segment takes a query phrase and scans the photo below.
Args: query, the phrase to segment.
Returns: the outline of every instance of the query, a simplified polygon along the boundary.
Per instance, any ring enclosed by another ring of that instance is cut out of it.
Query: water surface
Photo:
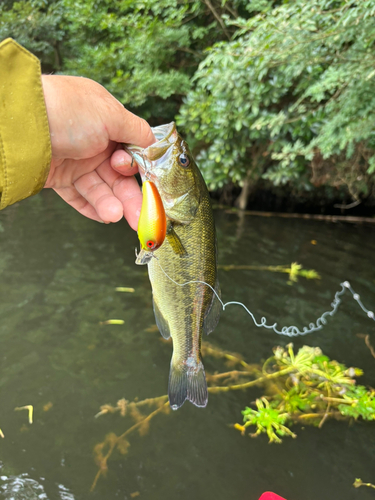
[[[179,411],[155,417],[146,436],[141,437],[136,433],[129,437],[131,447],[125,456],[115,451],[109,460],[107,476],[100,478],[94,491],[89,491],[98,469],[93,456],[94,447],[112,432],[119,435],[131,425],[131,421],[116,414],[94,418],[101,405],[127,399],[155,397],[166,393],[171,349],[153,329],[154,322],[147,268],[134,265],[137,236],[123,223],[104,225],[83,218],[51,192],[46,192],[0,212],[0,404],[0,426],[6,437],[0,441],[0,497],[6,499],[140,499],[256,500],[263,491],[272,490],[291,500],[342,499],[373,499],[373,489],[351,487],[355,477],[375,483],[375,424],[359,422],[354,425],[329,420],[322,429],[296,426],[297,439],[286,438],[281,445],[269,445],[265,436],[254,439],[243,437],[229,425],[241,421],[241,410],[261,394],[260,389],[223,395],[211,395],[207,409],[198,409],[187,403]],[[375,236],[373,226],[304,220],[251,217],[216,211],[220,264],[283,265],[297,262],[307,269],[315,269],[323,278],[317,282],[300,279],[291,286],[287,275],[262,271],[219,271],[223,299],[243,301],[259,317],[266,316],[269,323],[278,322],[281,326],[294,324],[302,328],[328,309],[341,281],[349,280],[368,308],[375,309],[375,276],[374,272]],[[374,325],[361,311],[356,303],[347,294],[338,313],[322,331],[293,340],[296,348],[305,344],[321,347],[326,354],[350,366],[359,366],[366,371],[361,383],[375,386],[375,361],[357,333],[373,334]],[[275,345],[285,345],[291,340],[257,328],[241,308],[234,306],[225,311],[209,341],[221,348],[241,353],[248,362],[258,363],[270,356]],[[14,407],[34,405],[34,424],[28,425],[26,411],[14,411]],[[205,358],[206,370],[212,372],[223,367],[215,359]],[[124,319],[124,325],[100,325],[109,318]],[[117,286],[134,287],[135,293],[115,292]]]

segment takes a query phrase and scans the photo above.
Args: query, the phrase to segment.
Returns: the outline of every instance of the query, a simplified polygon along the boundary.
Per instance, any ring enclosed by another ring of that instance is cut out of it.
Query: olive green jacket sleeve
[[[39,192],[43,188],[48,175],[51,159],[51,149],[49,128],[41,80],[40,60],[9,38],[0,43],[0,209]]]

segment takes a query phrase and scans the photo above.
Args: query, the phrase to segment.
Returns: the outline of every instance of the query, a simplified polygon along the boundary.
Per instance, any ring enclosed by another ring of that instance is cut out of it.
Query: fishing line
[[[188,281],[184,283],[179,283],[169,276],[163,268],[155,255],[153,255],[165,276],[176,285],[182,287],[191,284],[198,283],[208,286],[213,292],[222,305],[223,312],[228,305],[238,305],[244,308],[246,312],[250,315],[255,325],[260,328],[265,328],[271,330],[280,335],[285,335],[291,337],[305,335],[322,329],[327,323],[327,318],[328,316],[332,317],[336,312],[341,302],[341,296],[343,296],[348,289],[351,293],[353,298],[358,304],[365,314],[371,319],[375,321],[375,315],[373,311],[367,309],[363,304],[360,298],[360,295],[355,292],[348,281],[343,282],[340,284],[341,290],[337,291],[331,304],[332,309],[325,312],[314,322],[310,323],[301,330],[295,326],[285,326],[278,330],[277,322],[269,326],[265,317],[262,317],[258,323],[254,315],[242,302],[232,301],[224,303],[214,288],[209,284],[203,281],[197,280]]]
[[[141,158],[143,163],[144,175],[146,179],[146,180],[150,180],[150,173],[149,175],[150,167],[150,161],[146,162],[144,154],[144,149],[137,146],[131,146],[132,149],[136,149]],[[124,149],[131,157],[131,165],[130,167],[131,169],[136,162],[133,156],[132,152],[127,145],[124,145]]]

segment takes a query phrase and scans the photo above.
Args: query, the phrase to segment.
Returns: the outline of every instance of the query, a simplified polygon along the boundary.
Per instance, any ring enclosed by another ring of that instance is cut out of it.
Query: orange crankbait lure
[[[143,192],[143,201],[138,226],[138,235],[142,249],[148,252],[153,251],[160,247],[164,241],[166,234],[167,222],[164,207],[159,193],[154,183],[148,180],[143,182],[142,190]]]

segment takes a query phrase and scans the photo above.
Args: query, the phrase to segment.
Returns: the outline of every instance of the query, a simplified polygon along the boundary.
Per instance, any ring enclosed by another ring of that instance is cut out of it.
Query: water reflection
[[[28,474],[25,473],[18,476],[10,476],[2,475],[0,476],[1,482],[0,489],[2,497],[7,500],[34,500],[38,499],[43,500],[49,500],[42,485],[36,481],[28,477]]]
[[[134,248],[137,244],[136,234],[124,224],[102,225],[85,219],[51,193],[47,192],[0,212],[0,375],[1,427],[6,437],[0,441],[0,458],[7,467],[0,485],[2,498],[103,499],[130,498],[137,491],[142,498],[191,500],[192,490],[196,499],[258,498],[263,491],[272,489],[289,499],[337,498],[352,500],[354,477],[373,482],[375,438],[371,424],[358,423],[351,427],[339,422],[328,422],[322,430],[313,429],[298,430],[298,438],[276,446],[261,437],[253,440],[239,436],[229,425],[240,420],[240,411],[260,394],[256,389],[223,396],[211,395],[208,407],[204,410],[187,405],[177,412],[153,420],[151,431],[144,438],[136,434],[126,455],[115,454],[105,477],[101,477],[94,492],[89,492],[97,470],[92,450],[112,432],[119,436],[127,429],[119,413],[94,419],[102,405],[119,401],[151,398],[166,394],[171,347],[161,342],[154,328],[150,287],[145,269],[134,264]],[[373,268],[375,237],[372,227],[294,220],[265,219],[245,216],[240,221],[236,215],[216,211],[220,265],[284,266],[296,262],[321,274],[321,280],[306,280],[302,277],[290,286],[287,274],[250,270],[219,271],[223,300],[243,301],[258,317],[266,316],[270,323],[303,327],[328,309],[340,281],[349,280],[370,310],[375,301],[375,278]],[[321,332],[294,340],[296,350],[304,344],[320,346],[327,355],[350,366],[359,366],[366,371],[361,383],[374,386],[374,360],[357,333],[372,334],[373,326],[350,297],[345,297],[343,307]],[[245,311],[228,308],[222,315],[219,325],[209,340],[224,350],[239,352],[250,363],[258,363],[269,356],[274,345],[285,345],[290,339],[255,328]],[[26,412],[14,412],[15,407],[34,405],[34,424],[28,425]],[[359,500],[372,499],[371,491],[361,488],[354,493]],[[217,360],[207,357],[206,371],[217,371]],[[124,325],[100,325],[109,318],[124,319]],[[134,294],[115,291],[119,286],[135,288]]]
[[[46,480],[44,478],[40,478],[40,482],[33,479],[26,473],[24,473],[17,475],[8,475],[4,474],[4,469],[3,464],[0,463],[0,495],[2,499],[7,500],[49,500],[52,498],[57,498],[63,500],[75,500],[74,495],[62,484],[56,484],[52,496],[48,496],[42,483]]]

